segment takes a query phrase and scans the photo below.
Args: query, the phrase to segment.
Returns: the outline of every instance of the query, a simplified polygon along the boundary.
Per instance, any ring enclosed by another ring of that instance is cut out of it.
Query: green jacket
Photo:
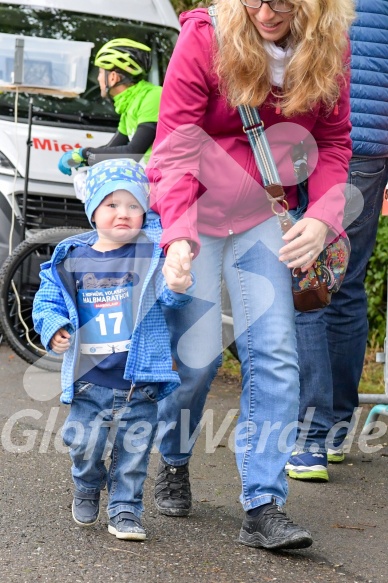
[[[128,136],[130,141],[133,136],[139,124],[150,122],[158,122],[159,111],[162,87],[153,85],[147,81],[143,80],[132,86],[131,86],[113,98],[116,113],[120,115],[118,130],[121,133]],[[150,147],[145,154],[143,159],[146,164],[148,162],[152,148]]]

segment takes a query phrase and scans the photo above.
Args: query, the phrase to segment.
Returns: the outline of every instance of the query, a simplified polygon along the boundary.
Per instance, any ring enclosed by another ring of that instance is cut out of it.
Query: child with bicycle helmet
[[[162,88],[149,83],[145,78],[151,67],[152,57],[151,49],[145,45],[127,38],[118,38],[110,41],[103,45],[97,53],[94,63],[99,68],[98,79],[102,98],[112,98],[116,113],[120,115],[120,119],[117,131],[112,138],[106,145],[95,148],[77,148],[63,154],[58,163],[59,171],[70,176],[73,168],[78,168],[85,165],[92,165],[107,158],[128,157],[145,164],[150,156],[152,144],[155,137]]]

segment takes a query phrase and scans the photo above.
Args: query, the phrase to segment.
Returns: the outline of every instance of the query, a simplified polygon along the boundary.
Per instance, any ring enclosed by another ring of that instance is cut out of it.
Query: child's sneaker
[[[328,448],[327,455],[327,459],[329,463],[342,463],[345,459],[345,454],[343,449],[342,448],[338,448],[334,449]]]
[[[327,467],[327,453],[293,452],[286,466],[286,470],[290,478],[302,480],[306,480],[327,482],[329,478]]]
[[[97,521],[99,516],[99,503],[100,493],[90,493],[90,494],[79,491],[75,491],[72,507],[72,515],[75,522],[80,526],[86,527],[94,525]]]
[[[133,540],[146,540],[146,533],[141,524],[140,519],[136,517],[133,513],[127,512],[122,512],[109,520],[108,529],[109,533],[114,534],[118,539]]]

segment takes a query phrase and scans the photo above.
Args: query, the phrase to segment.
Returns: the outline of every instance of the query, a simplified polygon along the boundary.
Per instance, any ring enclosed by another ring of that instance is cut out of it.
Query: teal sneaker
[[[329,476],[327,468],[327,453],[293,452],[285,468],[290,478],[301,480],[305,480],[326,482],[329,481]]]
[[[330,463],[342,463],[345,459],[345,454],[342,448],[333,449],[329,448],[328,447],[327,456],[327,461]]]

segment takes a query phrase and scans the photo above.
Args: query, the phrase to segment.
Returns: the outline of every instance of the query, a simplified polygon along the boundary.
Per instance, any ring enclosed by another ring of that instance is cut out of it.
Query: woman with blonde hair
[[[239,540],[245,545],[275,549],[310,547],[313,541],[309,532],[293,523],[281,509],[289,493],[284,468],[295,440],[299,393],[299,380],[295,333],[295,319],[289,270],[297,266],[305,270],[313,264],[328,237],[341,233],[345,185],[351,152],[349,106],[347,31],[353,17],[352,0],[215,0],[217,31],[216,35],[207,9],[197,9],[181,15],[182,29],[166,75],[154,150],[147,171],[152,183],[153,207],[160,213],[164,231],[162,243],[166,253],[165,276],[172,287],[189,273],[191,262],[198,279],[194,300],[183,315],[167,314],[178,369],[183,385],[159,406],[159,418],[166,430],[160,445],[161,456],[155,488],[155,503],[161,514],[183,517],[190,512],[191,500],[188,465],[209,387],[221,362],[221,278],[226,283],[231,301],[236,339],[242,370],[240,413],[235,433],[235,453],[242,484],[240,499],[245,513]],[[293,151],[302,142],[308,150],[309,196],[307,212],[283,237],[265,190],[236,106],[246,104],[258,108],[286,194],[290,210],[298,206]]]

